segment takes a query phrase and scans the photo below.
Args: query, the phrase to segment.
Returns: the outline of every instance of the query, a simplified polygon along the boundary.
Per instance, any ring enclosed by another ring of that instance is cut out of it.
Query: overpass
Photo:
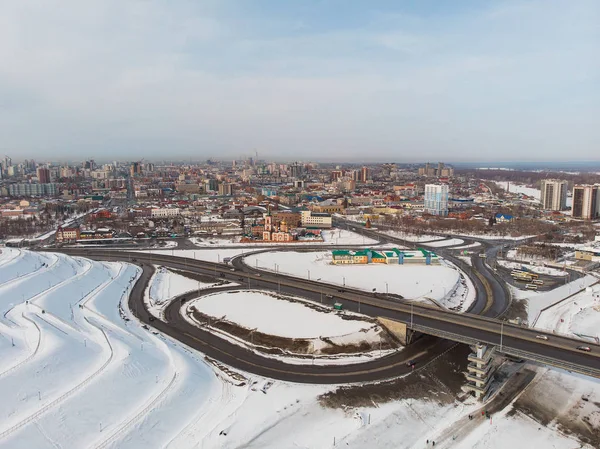
[[[264,272],[260,274],[250,271],[230,271],[231,265],[188,259],[167,255],[92,249],[60,249],[61,253],[101,260],[116,260],[147,264],[155,264],[217,277],[239,283],[244,287],[272,290],[300,296],[330,304],[342,301],[347,309],[374,317],[382,317],[406,324],[408,329],[452,341],[472,345],[483,343],[495,348],[496,352],[530,360],[576,372],[600,378],[600,345],[585,343],[591,348],[591,352],[582,352],[576,348],[583,343],[579,340],[538,331],[510,324],[498,319],[467,313],[461,314],[420,304],[407,303],[381,296],[374,296],[359,290],[344,287],[341,293],[339,287],[280,274]],[[222,339],[195,328],[184,335],[177,323],[150,321],[148,312],[144,310],[143,299],[144,284],[138,282],[134,299],[138,305],[133,309],[142,321],[236,368],[275,378],[300,382],[323,383],[353,382],[382,379],[401,375],[403,368],[398,359],[384,357],[379,363],[388,365],[375,367],[368,364],[337,366],[293,366],[283,363],[285,369],[265,369],[274,364],[273,360],[245,350],[235,349],[235,357],[231,356],[232,348]],[[545,335],[549,340],[538,339],[537,335]]]

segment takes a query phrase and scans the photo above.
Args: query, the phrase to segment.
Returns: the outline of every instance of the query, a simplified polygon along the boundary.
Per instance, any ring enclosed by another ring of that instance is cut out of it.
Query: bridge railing
[[[443,331],[433,328],[421,325],[413,324],[410,328],[413,330],[463,343],[470,345],[481,343],[486,343],[495,347],[497,352],[516,357],[529,360],[579,373],[595,377],[600,378],[600,368],[585,367],[577,364],[549,357],[526,351],[516,349],[503,345],[501,350],[497,341],[493,342],[480,339],[475,339],[451,332]]]

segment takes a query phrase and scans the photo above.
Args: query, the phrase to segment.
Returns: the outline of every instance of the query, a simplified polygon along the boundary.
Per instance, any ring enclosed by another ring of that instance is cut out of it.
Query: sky
[[[14,158],[69,158],[224,159],[259,154],[259,159],[414,162],[415,161],[600,160],[600,3],[596,0],[434,1],[282,0],[0,0],[0,151]]]

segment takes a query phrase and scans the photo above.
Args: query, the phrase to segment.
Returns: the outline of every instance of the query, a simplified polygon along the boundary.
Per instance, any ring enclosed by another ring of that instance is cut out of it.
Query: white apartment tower
[[[566,209],[567,190],[568,186],[567,181],[552,179],[547,179],[541,181],[541,205],[544,210],[560,211]]]
[[[425,212],[433,215],[444,216],[448,216],[448,185],[442,184],[425,184],[424,206]]]

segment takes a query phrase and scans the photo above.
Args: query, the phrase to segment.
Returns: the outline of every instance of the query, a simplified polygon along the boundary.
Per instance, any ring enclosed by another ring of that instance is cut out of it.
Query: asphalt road
[[[347,289],[342,292],[336,287],[314,281],[303,280],[279,274],[264,273],[260,276],[250,272],[230,271],[230,266],[164,255],[137,253],[126,253],[102,250],[66,250],[65,252],[96,259],[134,261],[161,265],[208,275],[214,275],[253,288],[261,288],[288,293],[323,302],[342,301],[345,308],[375,317],[384,317],[446,333],[459,335],[477,341],[500,345],[502,339],[503,348],[523,351],[559,361],[563,361],[587,369],[600,370],[600,345],[585,344],[593,349],[591,353],[578,351],[575,346],[582,345],[581,341],[547,333],[548,340],[542,340],[535,337],[542,334],[536,330],[510,325],[500,321],[471,314],[459,314],[415,304],[409,304],[379,296],[373,296],[357,290]],[[428,358],[450,347],[451,343],[439,343],[422,352],[419,340],[398,354],[365,364],[335,366],[290,365],[258,355],[223,340],[216,336],[188,324],[169,312],[170,323],[149,322],[149,316],[143,305],[143,293],[149,278],[149,270],[144,270],[144,277],[135,286],[131,299],[131,307],[141,320],[220,361],[239,369],[274,378],[298,382],[321,383],[339,383],[369,381],[397,376],[409,372],[405,362],[418,356]]]
[[[180,308],[186,302],[199,296],[193,292],[179,296],[165,310],[166,323],[157,319],[150,321],[150,314],[143,304],[144,293],[154,270],[152,265],[142,263],[143,274],[133,288],[129,301],[130,310],[144,323],[162,332],[218,361],[240,370],[271,378],[294,382],[332,384],[370,381],[396,377],[411,372],[411,368],[407,365],[407,361],[418,359],[422,363],[432,359],[454,346],[454,342],[428,336],[419,340],[412,345],[392,355],[375,359],[369,362],[345,365],[298,365],[288,364],[276,359],[262,356],[224,339],[207,330],[188,323],[180,313]],[[198,269],[182,263],[161,263],[165,266],[207,275],[213,274],[212,270]],[[302,294],[301,289],[284,288],[285,293]],[[213,293],[221,288],[200,291],[201,295]],[[108,260],[123,260],[112,253]],[[253,284],[251,288],[259,288],[262,286]],[[309,292],[313,297],[315,292]]]
[[[468,275],[475,286],[476,292],[476,298],[468,312],[489,317],[499,317],[506,312],[510,305],[510,294],[505,286],[487,266],[481,257],[475,256],[471,258],[472,266],[457,257],[451,248],[438,248],[430,247],[432,251],[450,261]],[[409,247],[428,247],[427,242],[413,242],[405,240],[362,227],[356,223],[337,219],[335,225],[339,227],[357,232],[385,243],[389,243]],[[457,246],[467,245],[476,241],[482,244],[485,249],[494,246],[488,241],[462,237],[463,242]]]

